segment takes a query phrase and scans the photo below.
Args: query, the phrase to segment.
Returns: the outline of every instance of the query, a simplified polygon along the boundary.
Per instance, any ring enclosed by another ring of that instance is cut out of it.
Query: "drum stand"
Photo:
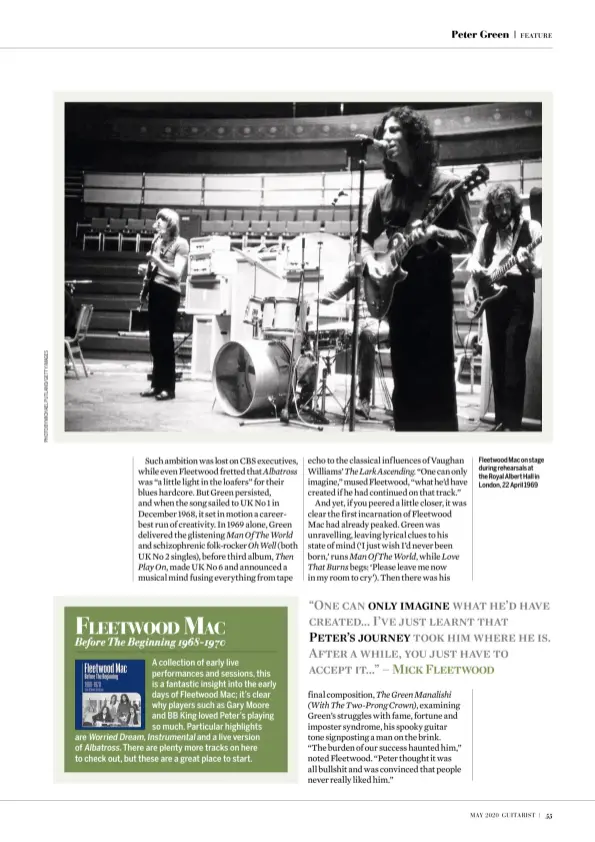
[[[278,417],[269,419],[256,419],[240,422],[240,426],[275,423],[280,422],[287,426],[292,425],[322,431],[323,427],[319,425],[309,423],[300,419],[295,392],[294,382],[296,378],[296,368],[302,348],[304,329],[302,315],[302,308],[305,272],[305,237],[302,235],[302,256],[300,278],[291,348],[291,352],[289,364],[289,382],[285,406]],[[292,395],[296,413],[298,418],[291,417],[290,411]]]
[[[332,398],[339,407],[341,417],[345,417],[346,407],[342,405],[336,395],[331,389],[328,384],[328,377],[331,372],[331,367],[337,356],[337,351],[333,354],[329,353],[325,354],[320,354],[320,360],[323,364],[323,368],[321,376],[321,384],[314,396],[312,398],[312,411],[319,415],[322,423],[329,424],[329,419],[327,418],[326,405],[326,397]],[[318,407],[318,401],[320,398],[320,410]]]

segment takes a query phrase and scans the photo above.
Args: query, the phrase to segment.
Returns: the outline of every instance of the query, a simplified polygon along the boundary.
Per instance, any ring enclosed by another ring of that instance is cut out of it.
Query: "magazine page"
[[[261,24],[244,10],[150,9],[97,16],[69,8],[57,29],[55,8],[20,27],[16,13],[0,54],[5,87],[4,174],[8,243],[27,273],[27,316],[5,319],[12,347],[27,363],[30,385],[18,389],[10,439],[1,617],[5,644],[2,692],[18,710],[4,733],[0,817],[28,840],[55,826],[65,839],[134,833],[154,840],[176,828],[222,838],[358,838],[374,823],[432,838],[588,839],[593,831],[593,793],[590,671],[592,574],[588,537],[593,459],[583,398],[592,295],[571,231],[582,188],[576,130],[587,107],[578,53],[564,28],[539,8],[464,9],[421,15],[378,7],[362,38],[352,14],[306,4],[290,25]],[[22,225],[36,261],[33,267],[16,255]],[[570,278],[577,280],[578,319],[569,315]]]

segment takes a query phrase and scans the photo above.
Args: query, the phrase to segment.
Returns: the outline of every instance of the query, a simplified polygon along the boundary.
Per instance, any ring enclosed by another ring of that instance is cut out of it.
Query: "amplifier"
[[[189,255],[201,255],[205,256],[217,251],[231,251],[231,238],[227,236],[212,235],[214,236],[209,236],[194,238],[190,239],[189,246]]]
[[[237,273],[237,261],[234,253],[227,251],[214,251],[208,255],[194,254],[190,254],[188,265],[188,276],[223,275],[229,276]]]
[[[231,285],[228,276],[208,274],[203,276],[199,275],[188,276],[186,282],[185,312],[198,315],[220,315],[231,314]]]

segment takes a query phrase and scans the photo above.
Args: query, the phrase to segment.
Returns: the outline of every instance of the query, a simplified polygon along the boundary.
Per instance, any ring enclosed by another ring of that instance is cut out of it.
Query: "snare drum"
[[[335,350],[339,351],[344,350],[350,347],[353,333],[353,322],[349,321],[341,321],[327,324],[319,328],[318,335],[318,350]],[[307,335],[314,346],[316,343],[316,333],[315,328],[308,331]]]
[[[264,336],[280,336],[292,334],[294,330],[296,316],[297,298],[284,298],[268,297],[264,299],[263,306],[262,331]]]

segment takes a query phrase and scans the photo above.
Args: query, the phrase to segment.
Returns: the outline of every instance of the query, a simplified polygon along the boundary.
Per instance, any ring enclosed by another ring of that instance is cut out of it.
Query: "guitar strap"
[[[528,221],[521,218],[513,233],[512,244],[500,262],[503,262],[516,253],[518,247],[529,245],[531,241]],[[487,232],[484,242],[484,259],[487,266],[491,264],[494,253],[496,241],[496,229],[492,226],[492,230]],[[533,274],[529,271],[519,266],[522,276],[530,281],[530,287],[534,292],[535,286]],[[514,287],[518,287],[517,279],[513,276],[508,276],[505,282],[509,288]]]
[[[515,254],[520,236],[524,232],[522,245],[526,245],[530,243],[529,229],[527,221],[521,218],[513,233],[512,243],[506,254],[507,258]],[[484,257],[485,265],[489,266],[493,259],[496,244],[497,230],[494,225],[489,225],[484,240]],[[523,240],[527,240],[526,244]]]
[[[509,256],[514,254],[517,243],[521,230],[523,224],[523,220],[524,219],[520,218],[517,226],[513,234],[513,238],[509,252]]]
[[[433,184],[431,182],[427,189],[420,194],[412,207],[409,216],[408,224],[417,219],[423,220],[426,210],[428,202],[432,193]]]
[[[406,223],[399,225],[389,224],[388,228],[389,238],[391,235],[390,231],[404,231],[413,220],[422,219],[432,192],[433,183],[431,183],[429,187],[420,194],[413,204],[407,218]]]

